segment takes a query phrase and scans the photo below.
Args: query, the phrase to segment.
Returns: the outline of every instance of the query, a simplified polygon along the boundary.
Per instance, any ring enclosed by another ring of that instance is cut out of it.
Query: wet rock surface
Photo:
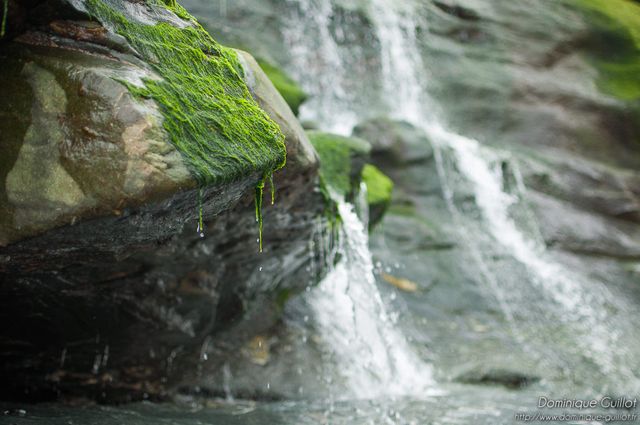
[[[289,165],[273,176],[276,204],[271,206],[268,184],[264,196],[264,252],[259,254],[255,204],[255,186],[264,176],[253,172],[233,182],[199,189],[185,161],[169,140],[158,105],[152,100],[132,97],[126,85],[140,86],[148,79],[159,79],[152,66],[140,60],[124,39],[83,14],[83,1],[65,3],[54,15],[38,14],[40,22],[17,22],[1,45],[3,94],[0,118],[2,149],[0,164],[0,290],[2,297],[0,336],[2,398],[48,400],[60,397],[80,397],[112,402],[146,398],[163,398],[181,387],[187,392],[205,363],[237,349],[253,336],[276,324],[286,297],[318,281],[323,267],[309,268],[310,261],[321,265],[325,259],[313,245],[331,239],[323,230],[325,201],[318,189],[317,156],[288,106],[250,56],[242,53],[247,85],[255,99],[284,132]],[[141,9],[146,19],[184,25],[184,21],[162,7],[155,15],[142,3],[130,3],[131,10]],[[205,227],[196,232],[200,213]]]

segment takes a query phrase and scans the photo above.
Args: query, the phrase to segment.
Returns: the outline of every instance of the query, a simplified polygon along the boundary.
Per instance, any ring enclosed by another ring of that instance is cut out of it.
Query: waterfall
[[[348,80],[347,70],[343,64],[348,60],[342,53],[330,30],[333,7],[331,1],[299,0],[287,0],[289,10],[291,14],[282,30],[284,38],[291,49],[291,73],[310,95],[310,100],[304,104],[301,110],[301,119],[321,123],[326,130],[346,135],[357,123],[357,118],[345,84]]]
[[[424,130],[434,145],[443,194],[454,219],[465,236],[463,241],[473,252],[478,267],[514,330],[514,337],[524,345],[529,344],[515,327],[513,308],[522,309],[527,300],[515,298],[507,299],[507,292],[518,291],[525,282],[511,288],[491,270],[481,253],[486,248],[476,241],[483,239],[480,235],[475,239],[471,235],[485,232],[528,271],[531,283],[541,293],[540,303],[547,299],[556,305],[559,310],[543,313],[569,323],[576,332],[574,342],[579,349],[575,353],[591,359],[602,375],[619,374],[625,377],[634,377],[634,373],[628,366],[634,354],[624,348],[623,335],[636,335],[635,329],[630,329],[625,319],[617,320],[607,312],[611,295],[605,286],[568,269],[551,259],[538,239],[527,234],[511,215],[511,208],[518,200],[503,189],[503,175],[498,166],[502,162],[499,154],[475,140],[447,130],[434,115],[439,109],[425,91],[426,72],[415,34],[416,23],[413,17],[417,15],[408,1],[401,5],[391,0],[372,0],[371,10],[381,47],[382,74],[394,117],[405,120]],[[479,224],[458,209],[453,201],[455,188],[441,161],[444,150],[452,154],[457,170],[474,188],[475,201],[485,221]],[[520,193],[524,196],[524,186],[515,166]],[[528,228],[536,228],[535,223],[526,223]],[[526,320],[537,321],[536,317],[529,316]]]
[[[320,80],[318,87],[308,86],[317,98],[306,106],[302,116],[318,120],[328,130],[347,135],[357,122],[382,113],[408,122],[425,131],[435,149],[441,188],[452,219],[459,231],[455,236],[473,258],[481,282],[497,301],[516,341],[542,363],[573,370],[576,358],[589,359],[584,364],[585,374],[594,373],[612,383],[633,377],[634,390],[638,387],[635,377],[633,351],[625,347],[625,341],[638,341],[638,333],[623,315],[635,309],[628,301],[613,297],[605,286],[560,263],[547,252],[532,214],[525,202],[526,191],[517,170],[517,162],[512,156],[447,129],[437,103],[428,94],[428,67],[419,46],[416,28],[428,29],[427,22],[418,22],[423,3],[410,1],[372,0],[365,2],[377,42],[379,64],[367,75],[379,75],[383,102],[382,109],[354,99],[364,93],[347,91],[356,77],[350,60],[358,52],[359,46],[351,46],[351,53],[335,41],[335,32],[329,31],[337,2],[330,0],[288,0],[295,12],[285,33],[295,55],[289,71],[301,82]],[[390,335],[386,316],[374,284],[365,239],[349,206],[341,205],[347,241],[343,248],[346,259],[323,281],[314,310],[325,338],[333,345],[342,364],[349,364],[345,371],[352,386],[360,389],[362,396],[376,396],[378,391],[365,383],[370,379],[386,385],[391,393],[402,392],[402,388],[389,384],[389,376],[396,375],[395,382],[406,379],[409,387],[415,383],[416,370],[424,369],[418,361],[398,360],[405,356],[413,359],[410,348],[395,334]],[[457,205],[456,194],[460,180],[472,189],[475,202],[473,213]],[[504,270],[496,269],[492,254],[507,255],[526,278],[519,280]],[[511,164],[518,186],[515,194],[504,190],[501,164],[505,161]],[[556,322],[567,326],[559,336],[543,331]],[[398,364],[411,365],[403,370],[394,371]],[[619,307],[620,314],[615,312],[611,305]],[[418,383],[430,381],[422,376]],[[389,352],[391,346],[400,351]]]
[[[371,15],[374,22],[377,36],[380,43],[380,50],[383,87],[386,99],[392,99],[389,105],[391,117],[414,123],[422,123],[425,115],[422,102],[423,86],[426,76],[420,53],[417,46],[416,30],[417,24],[414,20],[416,11],[411,1],[399,2],[384,0],[372,0],[370,7]]]
[[[404,396],[409,395],[422,397],[435,393],[430,366],[421,361],[414,353],[387,313],[375,281],[373,263],[368,247],[367,228],[357,216],[353,206],[344,202],[338,202],[338,209],[342,222],[338,252],[343,259],[310,295],[309,302],[322,339],[331,350],[350,391],[343,393],[342,397],[370,399],[386,396]]]

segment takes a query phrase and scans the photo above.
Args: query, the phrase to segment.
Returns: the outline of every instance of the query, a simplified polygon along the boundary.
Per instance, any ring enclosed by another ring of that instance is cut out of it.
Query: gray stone
[[[359,124],[353,129],[353,135],[364,139],[370,142],[372,146],[372,157],[375,164],[383,168],[390,163],[395,166],[407,165],[414,163],[424,163],[433,158],[433,150],[430,142],[423,131],[409,123],[402,121],[393,120],[383,117],[378,117]]]

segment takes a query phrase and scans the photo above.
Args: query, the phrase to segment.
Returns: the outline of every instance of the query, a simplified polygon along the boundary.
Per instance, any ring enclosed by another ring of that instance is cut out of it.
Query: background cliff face
[[[403,19],[396,23],[408,38],[413,38],[422,60],[421,84],[436,100],[440,109],[432,112],[444,116],[452,128],[473,135],[487,143],[499,145],[560,148],[600,161],[630,167],[638,166],[638,78],[636,73],[638,49],[637,29],[637,4],[624,0],[608,2],[574,0],[548,3],[526,4],[516,2],[460,1],[408,2],[396,7]],[[241,1],[237,2],[188,0],[184,5],[198,15],[210,31],[227,44],[242,46],[256,55],[284,66],[312,95],[303,112],[302,118],[314,119],[326,126],[341,119],[344,127],[364,118],[390,112],[380,78],[385,59],[381,53],[377,24],[390,29],[395,22],[381,20],[376,11],[380,7],[392,7],[390,3],[371,1],[348,2],[332,1]],[[329,98],[343,108],[341,118],[323,108]],[[397,51],[399,57],[412,52]]]
[[[469,0],[417,1],[264,0],[226,1],[185,0],[185,4],[212,33],[227,44],[241,46],[269,63],[279,65],[299,82],[310,98],[300,107],[300,120],[309,126],[369,139],[376,164],[395,179],[396,188],[390,212],[372,236],[372,251],[379,265],[377,277],[382,291],[402,313],[399,326],[424,346],[442,378],[471,382],[498,382],[516,386],[540,380],[605,388],[617,380],[635,389],[635,343],[624,349],[612,348],[616,341],[631,341],[637,333],[626,322],[639,298],[640,222],[640,130],[638,4],[627,0],[535,2]],[[618,337],[607,338],[607,327],[622,323]],[[396,299],[389,286],[409,288]],[[571,363],[579,356],[589,360]]]
[[[224,2],[187,0],[187,4],[213,33],[228,44],[243,46],[270,61],[280,64],[301,83],[311,98],[302,108],[301,119],[347,134],[360,122],[383,115],[411,121],[413,96],[394,81],[389,81],[388,62],[405,62],[396,72],[398,81],[412,80],[410,84],[430,100],[419,99],[426,109],[416,121],[437,117],[448,129],[479,140],[485,145],[506,149],[518,158],[525,183],[533,191],[532,200],[539,208],[545,240],[568,250],[636,257],[638,249],[618,248],[597,241],[598,235],[571,227],[572,220],[557,220],[576,212],[566,210],[551,217],[542,210],[558,207],[555,201],[566,202],[614,227],[616,223],[637,223],[640,218],[637,168],[640,160],[640,120],[638,64],[637,4],[624,0],[612,2],[572,1],[537,3],[464,1],[404,2],[401,6],[379,1],[344,2],[334,1],[265,1]],[[402,39],[388,52],[381,45],[381,38],[396,30]],[[391,19],[380,11],[398,9]]]
[[[640,13],[637,3],[625,0],[609,2],[582,0],[529,4],[505,1],[451,1],[405,2],[401,5],[380,1],[243,1],[235,2],[186,0],[185,6],[194,12],[214,35],[229,44],[242,46],[267,61],[282,65],[302,86],[311,97],[301,108],[301,121],[349,134],[357,124],[384,116],[409,121],[439,120],[450,131],[479,140],[483,145],[506,150],[515,159],[538,217],[546,243],[570,252],[608,257],[638,258],[638,245],[614,235],[637,235],[640,216],[638,168],[640,160],[640,83],[637,70],[640,52],[637,25]],[[394,30],[398,36],[392,50],[382,45]],[[415,115],[416,91],[425,110]],[[415,90],[406,90],[399,81],[411,79]],[[578,215],[586,225],[576,226]],[[388,63],[403,63],[391,70]]]

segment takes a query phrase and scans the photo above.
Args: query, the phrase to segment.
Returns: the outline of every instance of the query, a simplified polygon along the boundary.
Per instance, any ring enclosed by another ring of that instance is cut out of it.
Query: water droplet
[[[98,374],[100,367],[102,359],[102,356],[99,354],[97,354],[94,359],[93,367],[92,368],[92,373],[95,374],[93,375]]]
[[[66,347],[62,350],[60,360],[60,368],[63,368],[66,358],[67,353],[67,349]]]
[[[263,268],[261,265],[259,268],[260,273],[262,271],[263,269]]]

